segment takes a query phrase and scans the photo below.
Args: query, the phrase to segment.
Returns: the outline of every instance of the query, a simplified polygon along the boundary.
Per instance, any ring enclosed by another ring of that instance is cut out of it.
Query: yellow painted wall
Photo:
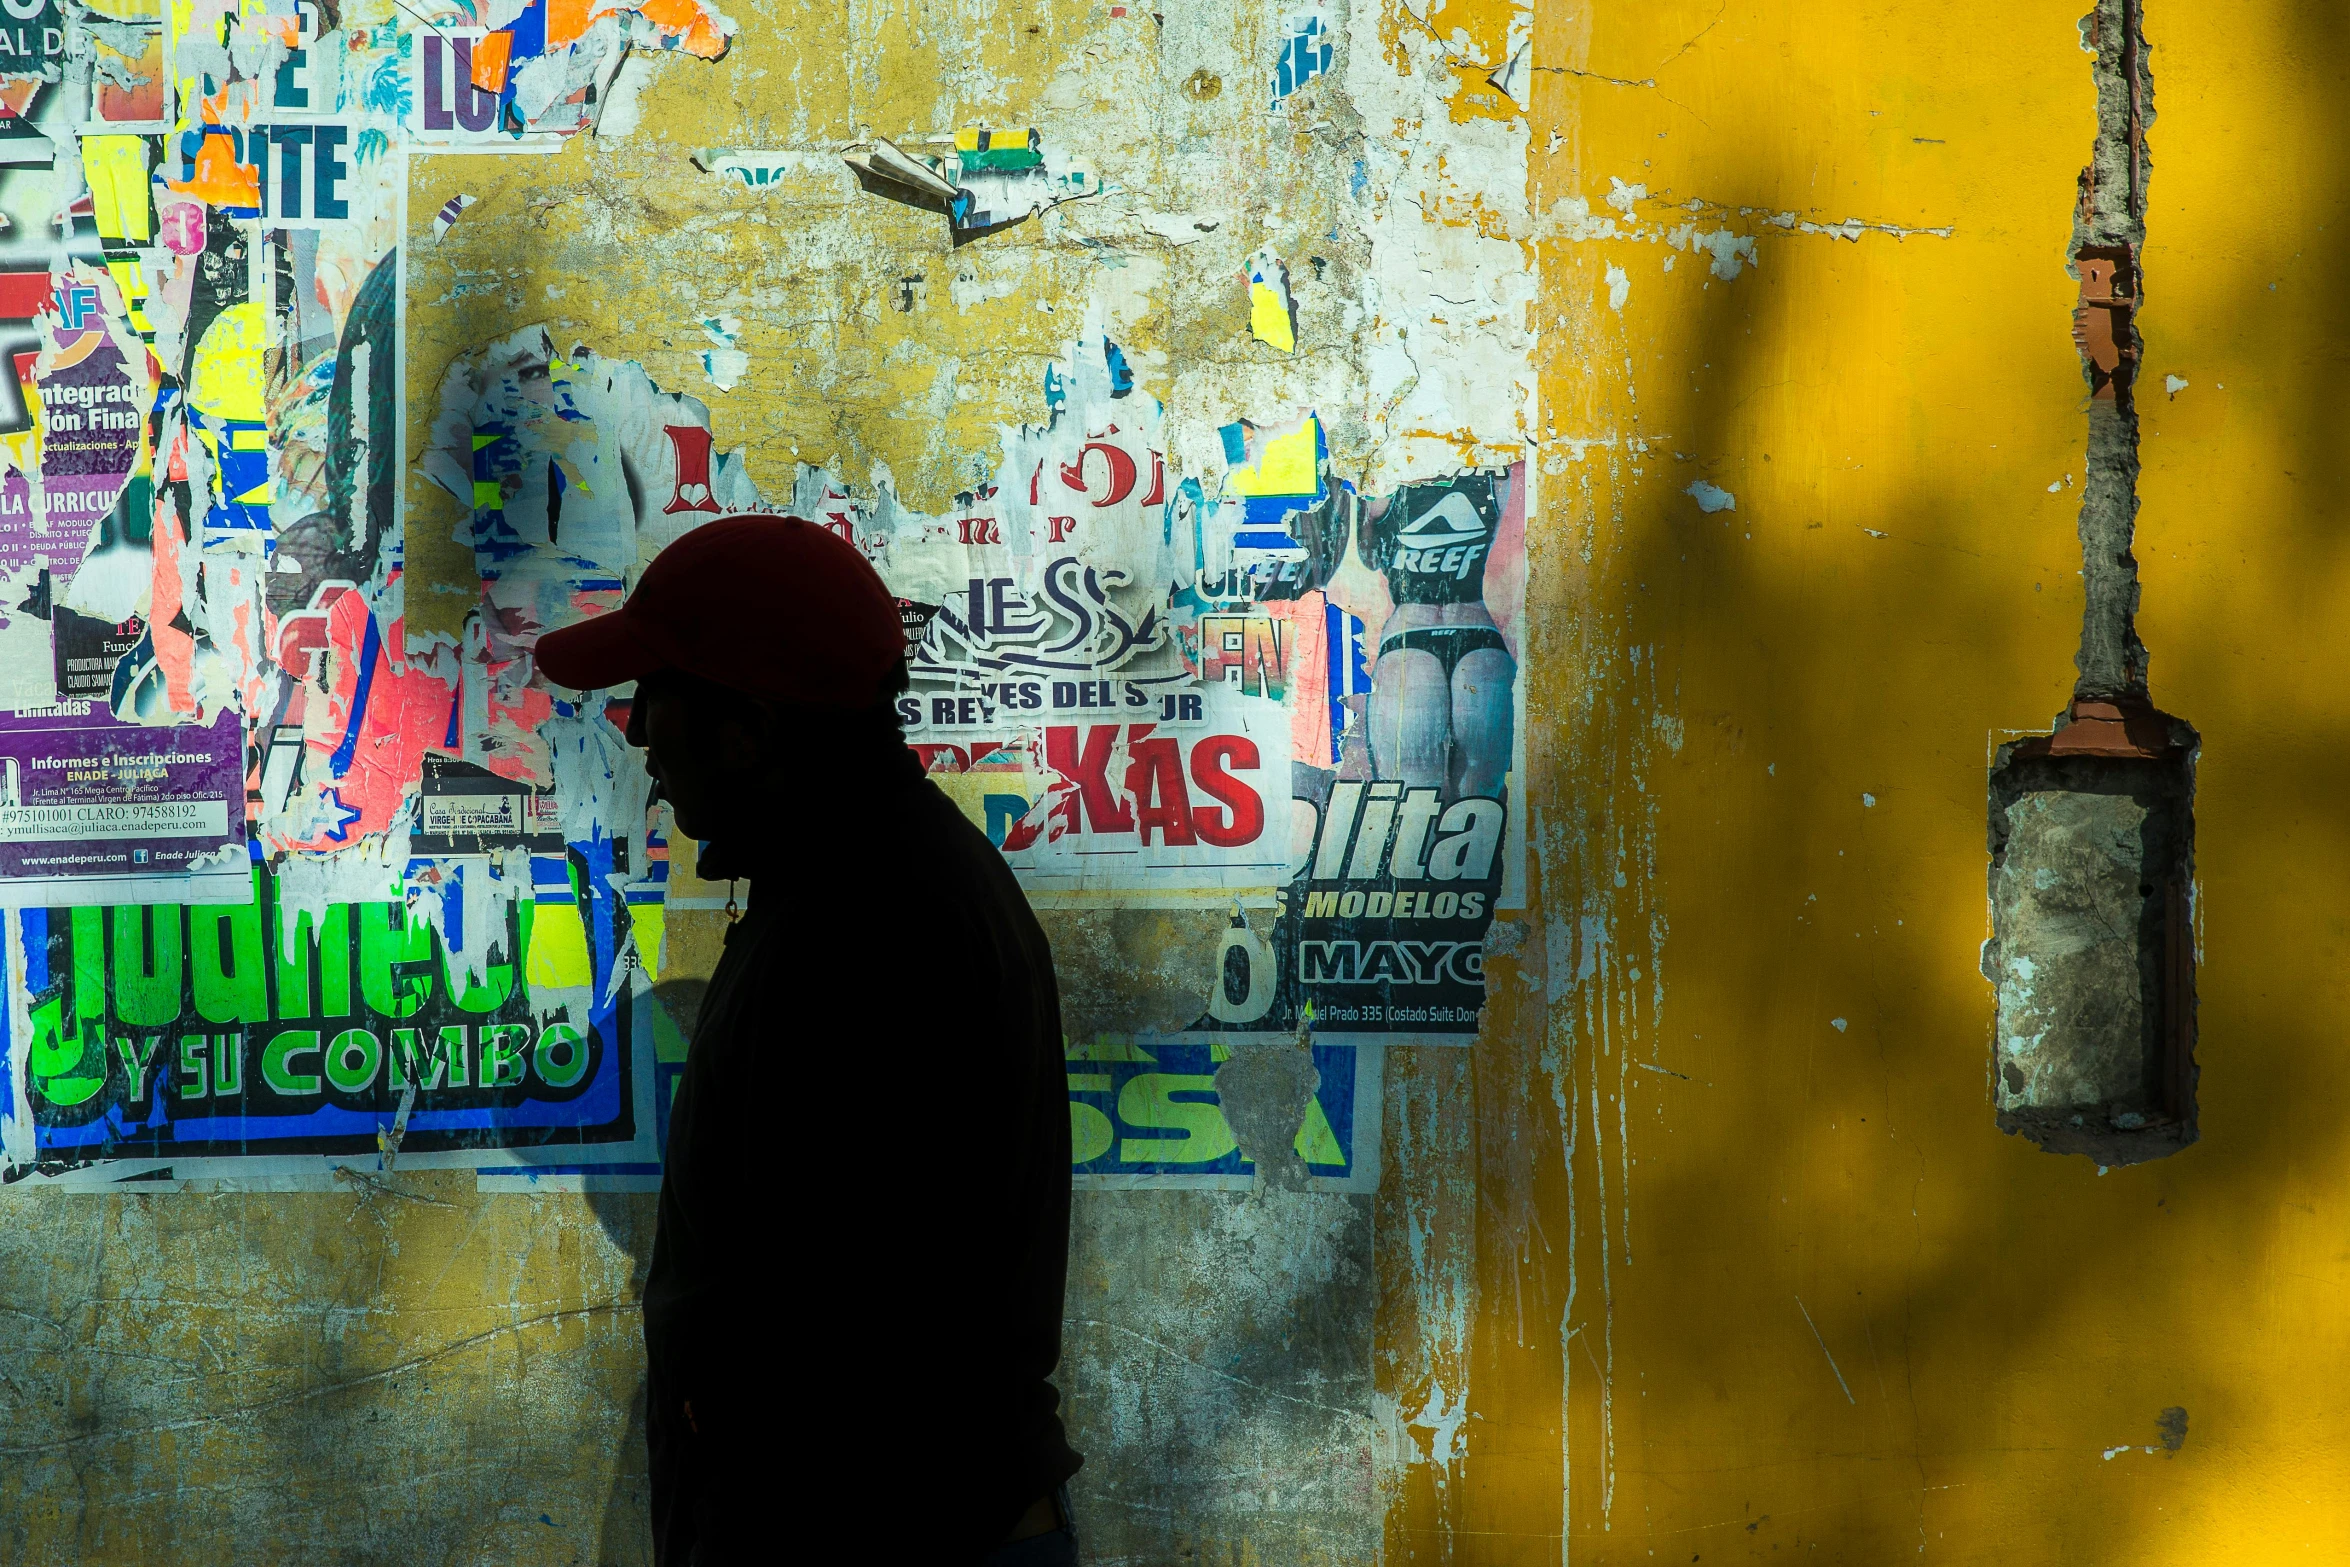
[[[2068,698],[2081,603],[2074,526],[2085,428],[2063,256],[2094,103],[2072,5],[1846,6],[1600,6],[1539,21],[1536,126],[1535,207],[1638,180],[1658,203],[1702,199],[1758,241],[1758,265],[1728,284],[1648,246],[1593,239],[1543,247],[1547,500],[1535,572],[1549,654],[1535,661],[1542,911],[1471,1062],[1399,1061],[1382,1219],[1389,1385],[1403,1411],[1463,1408],[1456,1441],[1425,1419],[1387,1533],[1395,1560],[2179,1562],[2340,1560],[2350,1536],[2332,1412],[2344,1362],[2336,1029],[2343,836],[2331,822],[2339,732],[2329,369],[2345,327],[2327,249],[2342,203],[2325,127],[2340,76],[2338,23],[2293,7],[2147,8],[2153,77],[2140,558],[2156,701],[2199,725],[2201,1142],[2166,1161],[2107,1172],[1997,1132],[1989,1100],[1983,785],[1988,741],[2046,725]],[[1765,213],[1950,230],[1948,238],[1772,236]],[[1387,1241],[1397,1227],[1435,1237],[1450,1272],[1432,1285]],[[1699,475],[1737,494],[1737,511],[1702,516],[1683,491]],[[2164,1451],[2156,1420],[2184,1407],[2186,1442]],[[1620,316],[1607,302],[1608,262],[1632,279]]]

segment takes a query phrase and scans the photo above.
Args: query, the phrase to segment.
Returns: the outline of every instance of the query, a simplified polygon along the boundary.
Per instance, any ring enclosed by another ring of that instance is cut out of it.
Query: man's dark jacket
[[[821,1559],[821,1540],[849,1532],[880,1560],[968,1562],[1003,1542],[1022,1512],[1076,1471],[1049,1380],[1059,1355],[1069,1216],[1070,1142],[1058,997],[1048,944],[1001,856],[895,744],[859,788],[840,787],[758,844],[712,844],[703,873],[747,875],[751,894],[709,985],[676,1094],[643,1318],[651,1367],[647,1415],[657,1559],[664,1567]]]

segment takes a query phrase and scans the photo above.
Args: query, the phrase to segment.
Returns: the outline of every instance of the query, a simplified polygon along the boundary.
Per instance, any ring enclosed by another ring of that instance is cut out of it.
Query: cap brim
[[[624,606],[584,622],[544,634],[537,643],[534,656],[539,671],[552,683],[578,690],[599,690],[629,684],[667,665],[668,659],[646,634],[647,630]]]

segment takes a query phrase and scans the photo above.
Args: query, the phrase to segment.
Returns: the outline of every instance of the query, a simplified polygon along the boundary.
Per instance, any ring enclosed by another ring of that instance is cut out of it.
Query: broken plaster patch
[[[1684,224],[1667,235],[1667,243],[1674,248],[1707,253],[1711,258],[1710,270],[1713,276],[1725,281],[1735,280],[1746,265],[1759,265],[1754,237],[1734,234],[1726,228],[1712,231],[1701,231],[1695,224]]]

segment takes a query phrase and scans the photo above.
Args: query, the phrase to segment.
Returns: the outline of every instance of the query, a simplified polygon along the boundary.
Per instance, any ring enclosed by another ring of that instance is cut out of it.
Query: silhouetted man
[[[1049,1376],[1058,1358],[1068,1232],[1070,1149],[1058,997],[1047,942],[998,852],[925,777],[899,731],[896,700],[908,681],[896,602],[855,548],[805,520],[759,515],[710,521],[661,552],[622,608],[542,638],[537,663],[550,680],[585,691],[637,684],[628,726],[681,837],[701,839],[704,878],[748,881],[749,900],[710,982],[676,1094],[644,1308],[655,1559],[666,1567],[793,1561],[1074,1563],[1064,1484],[1081,1462],[1065,1441]]]

